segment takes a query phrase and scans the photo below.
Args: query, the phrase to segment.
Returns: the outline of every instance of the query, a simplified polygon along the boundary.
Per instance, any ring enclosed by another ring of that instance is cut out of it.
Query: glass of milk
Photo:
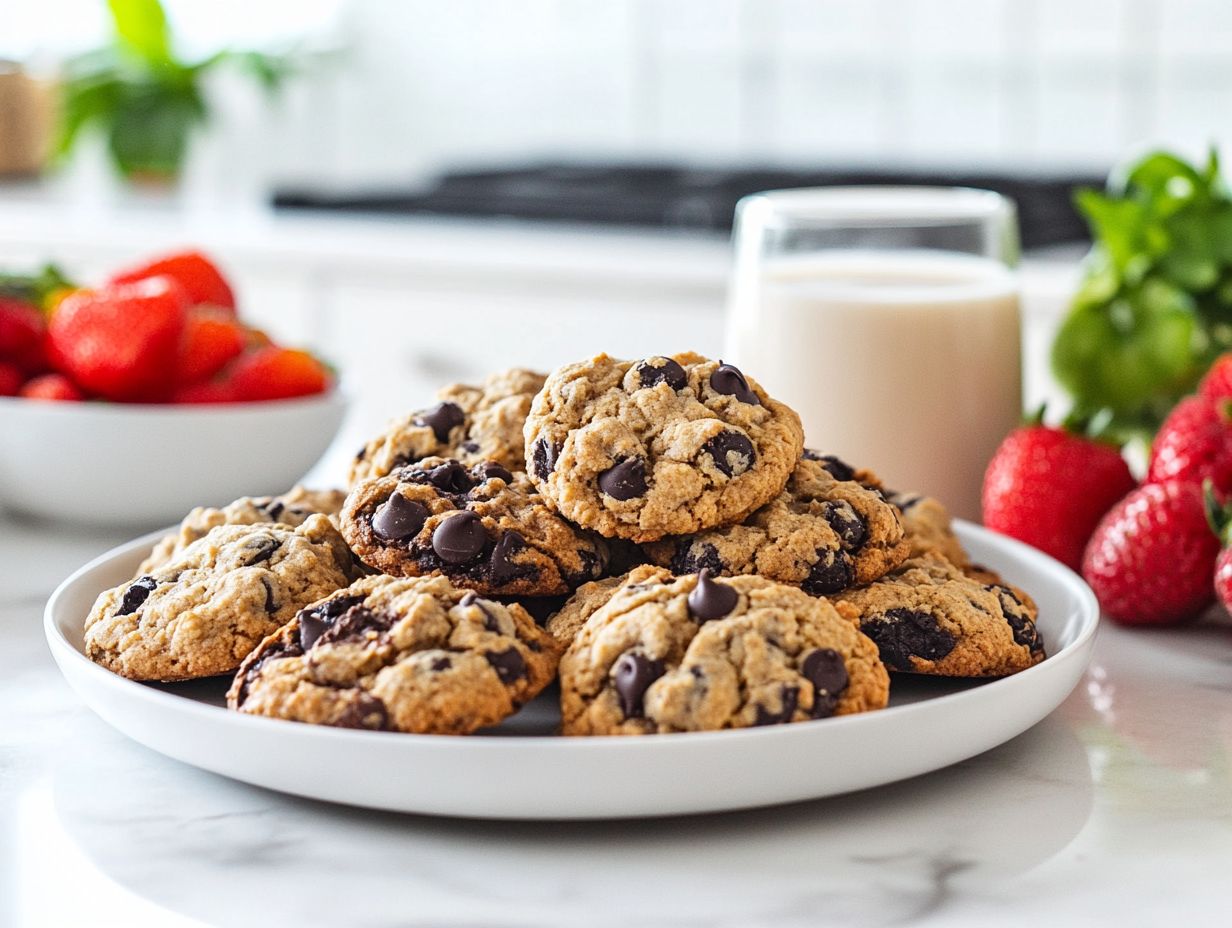
[[[853,187],[774,191],[748,196],[738,205],[734,237],[736,254],[728,308],[725,360],[735,363],[802,415],[807,446],[877,472],[890,489],[934,494],[960,517],[979,519],[982,472],[1001,439],[1020,421],[1022,407],[1020,312],[1014,266],[1018,256],[1016,213],[1012,202],[994,192],[956,188],[904,187]]]

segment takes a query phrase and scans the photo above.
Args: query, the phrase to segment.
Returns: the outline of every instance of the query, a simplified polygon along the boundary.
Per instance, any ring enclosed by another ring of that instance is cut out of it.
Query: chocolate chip
[[[500,479],[509,484],[513,482],[513,475],[509,470],[497,463],[493,462],[482,462],[474,467],[472,472],[474,476],[482,480],[495,479]]]
[[[732,586],[712,580],[710,570],[702,570],[698,576],[697,584],[687,597],[687,605],[693,616],[703,622],[718,619],[727,615],[736,607],[738,600],[738,593]]]
[[[701,448],[701,452],[709,454],[718,470],[730,477],[742,474],[751,469],[756,459],[756,453],[752,442],[743,434],[729,430],[724,430],[705,442]]]
[[[1033,654],[1042,650],[1043,646],[1037,627],[1030,618],[1023,603],[1014,591],[1004,585],[994,584],[986,587],[989,591],[995,592],[999,599],[1005,619],[1011,627],[1014,641],[1019,645],[1028,647]]]
[[[479,598],[477,594],[472,591],[468,591],[459,602],[459,605],[463,607],[469,607],[473,606],[479,609],[484,617],[484,629],[491,632],[500,632],[500,627],[493,613],[486,608],[485,601]]]
[[[397,491],[375,511],[372,520],[373,533],[380,539],[389,542],[398,542],[415,536],[421,531],[430,513],[426,506],[416,501],[408,499]]]
[[[513,558],[527,547],[524,537],[518,531],[510,530],[501,535],[493,547],[489,562],[490,572],[493,582],[498,585],[504,585],[526,574],[531,565],[522,565],[515,562]]]
[[[458,405],[451,402],[442,402],[431,408],[420,413],[415,420],[416,424],[431,428],[438,442],[444,443],[448,441],[451,430],[464,422],[464,413]]]
[[[818,548],[818,559],[811,569],[809,574],[801,584],[803,590],[812,595],[823,596],[839,592],[851,586],[854,579],[854,573],[846,555],[841,551]]]
[[[447,656],[435,658],[430,665],[430,669],[435,672],[439,672],[450,669],[452,666],[452,660]]]
[[[362,605],[355,605],[341,614],[319,638],[318,642],[334,644],[355,641],[363,641],[371,637],[369,633],[381,634],[388,631],[397,620],[397,615],[383,611],[374,611]]]
[[[469,440],[461,443],[460,447],[464,451],[471,454],[477,453],[479,451],[480,447],[478,443],[474,441]]]
[[[540,438],[532,445],[532,467],[535,476],[540,479],[546,479],[554,470],[561,450],[560,446],[544,438]]]
[[[368,693],[361,693],[357,697],[332,724],[337,727],[371,730],[390,730],[390,716],[387,707],[383,701]]]
[[[829,501],[822,505],[821,515],[838,536],[843,547],[849,551],[858,551],[867,540],[868,530],[867,524],[863,517],[847,501]]]
[[[823,467],[836,481],[852,481],[856,475],[855,469],[836,456],[832,455],[818,455],[811,459],[819,461]]]
[[[115,615],[120,616],[129,615],[138,609],[146,600],[158,584],[151,576],[143,576],[135,581],[128,587],[123,596],[119,607]]]
[[[790,722],[797,708],[799,693],[797,687],[784,685],[780,688],[780,699],[781,707],[778,712],[771,712],[759,703],[754,722],[754,726],[763,726]]]
[[[366,446],[359,449],[355,456],[354,460],[357,462],[361,462],[365,460],[366,456],[367,450]]]
[[[309,650],[326,630],[332,626],[337,618],[364,601],[364,596],[341,596],[330,598],[302,609],[297,616],[299,623],[299,646],[305,651]]]
[[[640,458],[628,458],[599,473],[598,486],[603,493],[619,501],[625,501],[643,496],[647,490],[644,461]]]
[[[747,380],[741,371],[733,365],[720,362],[720,366],[712,373],[709,382],[711,388],[720,394],[733,396],[741,402],[753,405],[760,405],[759,399],[749,386]]]
[[[861,630],[878,645],[883,662],[892,670],[909,671],[913,669],[910,658],[914,656],[929,661],[939,660],[951,652],[956,644],[956,637],[941,627],[934,616],[928,613],[904,608],[892,608],[882,614],[869,617],[861,623]]]
[[[512,647],[503,652],[486,652],[484,656],[496,672],[501,682],[505,684],[509,684],[525,677],[527,673],[525,663],[519,651]]]
[[[470,490],[474,484],[471,476],[463,465],[455,460],[450,460],[423,472],[424,479],[433,486],[447,493],[464,494]]]
[[[264,576],[260,579],[265,590],[265,598],[264,609],[269,615],[277,612],[280,607],[276,601],[272,583],[268,578]]]
[[[301,648],[305,651],[309,650],[330,626],[332,620],[318,613],[309,611],[301,614],[299,622],[299,636]]]
[[[640,653],[626,652],[616,662],[612,669],[613,686],[616,692],[625,718],[641,718],[644,714],[643,696],[648,687],[666,671],[662,661],[650,659]]]
[[[243,549],[245,553],[244,567],[267,561],[281,545],[277,539],[267,535],[261,535],[253,538],[246,542]]]
[[[707,570],[716,575],[722,574],[725,568],[716,546],[707,542],[682,540],[679,544],[669,564],[671,572],[678,575],[697,573]]]
[[[577,586],[584,582],[597,578],[601,575],[606,564],[605,559],[594,552],[584,549],[578,549],[576,553],[580,564],[579,570],[569,572],[565,578],[566,582],[571,586]]]
[[[687,376],[683,368],[674,360],[664,357],[654,357],[639,362],[636,367],[639,378],[641,388],[647,388],[655,386],[660,383],[665,383],[674,391],[680,391],[687,383]]]
[[[813,707],[811,712],[812,718],[821,718],[831,716],[836,708],[841,694],[849,682],[849,677],[842,658],[834,649],[825,648],[812,651],[805,657],[801,669],[802,675],[812,683],[814,690]]]
[[[892,494],[890,498],[893,504],[897,506],[901,512],[905,513],[920,503],[925,497],[920,494],[897,494]]]
[[[445,562],[451,564],[461,564],[472,559],[480,553],[487,542],[487,534],[479,517],[473,512],[464,510],[443,520],[436,528],[432,536],[432,547],[436,554]]]
[[[258,508],[264,510],[272,521],[277,522],[283,512],[285,507],[282,501],[275,499],[267,499],[261,503]]]

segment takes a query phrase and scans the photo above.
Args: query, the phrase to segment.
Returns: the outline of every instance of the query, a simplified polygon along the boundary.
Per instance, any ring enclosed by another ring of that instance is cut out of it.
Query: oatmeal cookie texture
[[[635,593],[641,591],[645,582],[670,580],[672,576],[667,570],[650,565],[642,565],[625,574],[591,582],[581,586],[562,608],[549,618],[546,625],[548,631],[564,648],[570,644],[591,615],[611,600],[615,594],[627,588]]]
[[[316,513],[327,515],[333,522],[341,509],[346,494],[339,490],[313,490],[298,486],[284,494],[271,497],[243,497],[222,508],[196,507],[182,521],[178,531],[168,535],[157,543],[151,553],[138,569],[137,576],[146,575],[169,561],[212,529],[221,525],[247,525],[263,523],[280,523],[294,527],[302,524],[310,516]]]
[[[544,374],[516,368],[492,374],[479,386],[454,384],[437,391],[438,404],[392,421],[382,433],[367,443],[352,462],[348,477],[348,487],[354,487],[359,482],[388,474],[398,467],[434,456],[453,458],[470,465],[489,459],[514,472],[525,468],[523,428],[534,395],[544,386]]]
[[[90,659],[123,676],[138,680],[176,681],[230,673],[263,638],[291,619],[298,609],[350,583],[351,556],[342,539],[327,517],[316,513],[295,529],[282,524],[224,525],[211,530],[168,563],[139,578],[101,594],[85,623],[85,649]]]
[[[566,593],[583,583],[601,576],[608,560],[608,547],[603,538],[569,524],[545,501],[524,473],[514,473],[493,462],[482,462],[468,468],[453,459],[427,458],[382,477],[360,483],[350,494],[340,520],[346,539],[363,562],[390,575],[415,576],[439,573],[450,578],[456,585],[495,595],[549,596]]]
[[[836,458],[808,457],[800,459],[781,494],[738,524],[648,544],[643,547],[652,561],[681,575],[707,568],[717,575],[754,574],[802,587],[808,594],[825,595],[877,579],[906,560],[909,548],[898,508],[886,500],[871,472],[852,470]]]
[[[1044,644],[1035,626],[1036,608],[1021,592],[986,571],[973,578],[940,556],[932,554],[907,561],[901,568],[871,585],[842,593],[836,600],[858,613],[859,628],[876,642],[883,661],[891,670],[959,677],[1001,676],[1021,671],[1045,659]]]
[[[420,733],[466,734],[501,721],[542,690],[554,677],[558,656],[557,645],[520,606],[502,604],[455,587],[444,577],[401,579],[373,575],[305,609],[253,652],[240,668],[228,694],[228,706],[242,712],[323,725]]]
[[[938,553],[959,568],[967,568],[971,560],[953,530],[951,516],[945,505],[935,498],[916,493],[895,493],[889,498],[901,511],[907,539],[910,545],[910,557],[918,557],[931,553]]]
[[[668,535],[695,532],[742,519],[780,493],[803,448],[799,417],[735,367],[691,353],[623,362],[604,355],[556,369],[535,398],[525,425],[526,467],[539,489],[566,518],[607,536],[648,543]]]
[[[828,602],[791,587],[753,576],[718,579],[703,574],[647,583],[639,590],[623,589],[587,620],[561,661],[561,703],[564,735],[642,734],[736,728],[802,721],[883,708],[888,698],[888,676],[874,645],[851,620]]]

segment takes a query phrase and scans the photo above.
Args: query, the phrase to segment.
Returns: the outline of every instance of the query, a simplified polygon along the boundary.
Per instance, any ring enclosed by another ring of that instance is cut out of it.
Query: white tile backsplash
[[[260,133],[261,145],[232,142],[215,148],[229,158],[255,159],[262,171],[284,179],[377,184],[398,182],[460,163],[490,163],[551,157],[648,158],[862,165],[943,163],[972,167],[1104,169],[1144,139],[1187,149],[1212,139],[1232,141],[1232,70],[1226,66],[1232,41],[1232,0],[518,0],[314,0],[315,19],[325,22],[332,2],[338,27],[323,40],[344,46],[333,69],[303,77],[268,118],[224,104],[220,127],[232,135]]]

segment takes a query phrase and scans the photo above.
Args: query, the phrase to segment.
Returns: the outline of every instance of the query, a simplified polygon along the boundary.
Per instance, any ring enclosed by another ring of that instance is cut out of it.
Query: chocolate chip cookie
[[[938,553],[959,568],[966,568],[970,563],[970,557],[953,531],[951,515],[945,505],[935,498],[916,493],[894,493],[888,499],[898,507],[902,515],[911,557],[919,557],[932,552]]]
[[[516,368],[490,375],[480,386],[453,384],[437,392],[438,404],[391,422],[384,431],[366,444],[351,464],[347,485],[352,488],[361,481],[387,475],[398,467],[432,456],[455,458],[468,465],[489,459],[514,472],[525,468],[523,427],[534,396],[543,386],[545,374]]]
[[[611,600],[618,593],[626,587],[637,593],[647,581],[665,581],[671,579],[671,574],[664,569],[650,565],[642,565],[625,574],[590,582],[581,586],[564,605],[547,620],[546,629],[563,647],[568,647],[591,615]]]
[[[829,602],[754,575],[717,580],[707,573],[644,584],[640,591],[625,587],[587,620],[561,661],[561,701],[564,735],[642,734],[739,728],[802,721],[883,708],[888,699],[888,676],[872,642]]]
[[[891,670],[959,677],[984,677],[1009,675],[1027,668],[1045,659],[1044,644],[1035,624],[1036,608],[1009,584],[985,582],[970,576],[939,555],[931,554],[909,560],[893,573],[868,586],[846,592],[835,598],[858,612],[860,629],[877,643],[883,661]]]
[[[556,369],[535,398],[525,428],[527,469],[538,488],[566,518],[606,536],[648,542],[670,535],[697,532],[739,520],[777,496],[802,450],[802,432],[798,416],[733,366],[689,353],[624,362],[602,355]]]
[[[357,555],[369,566],[396,576],[447,575],[456,585],[492,595],[550,596],[569,592],[582,583],[602,576],[609,553],[604,539],[566,523],[543,499],[524,473],[514,473],[493,462],[482,462],[468,468],[456,460],[433,457],[401,468],[389,475],[360,483],[350,493],[340,519],[343,533]]]
[[[502,604],[455,587],[444,577],[401,579],[373,575],[306,608],[251,654],[241,667],[228,693],[228,706],[242,712],[322,725],[418,733],[466,734],[502,720],[543,689],[554,677],[558,655],[556,644],[520,606]]]
[[[294,529],[283,524],[225,525],[214,528],[167,563],[148,574],[101,594],[85,623],[85,651],[91,659],[118,674],[136,680],[178,681],[232,672],[261,640],[291,619],[300,608],[350,583],[351,555],[328,517],[315,513]]]
[[[182,521],[178,531],[161,539],[138,569],[137,576],[148,574],[172,559],[191,544],[219,525],[247,525],[265,523],[280,523],[294,527],[302,524],[310,516],[318,512],[336,518],[347,495],[340,490],[313,490],[298,486],[284,494],[271,497],[243,497],[222,508],[196,507]]]
[[[871,472],[858,472],[819,458],[801,458],[781,494],[738,524],[645,545],[644,549],[652,561],[679,574],[694,573],[705,568],[717,575],[760,575],[779,582],[797,585],[813,595],[826,595],[876,579],[906,560],[909,548],[898,509],[882,495]]]

